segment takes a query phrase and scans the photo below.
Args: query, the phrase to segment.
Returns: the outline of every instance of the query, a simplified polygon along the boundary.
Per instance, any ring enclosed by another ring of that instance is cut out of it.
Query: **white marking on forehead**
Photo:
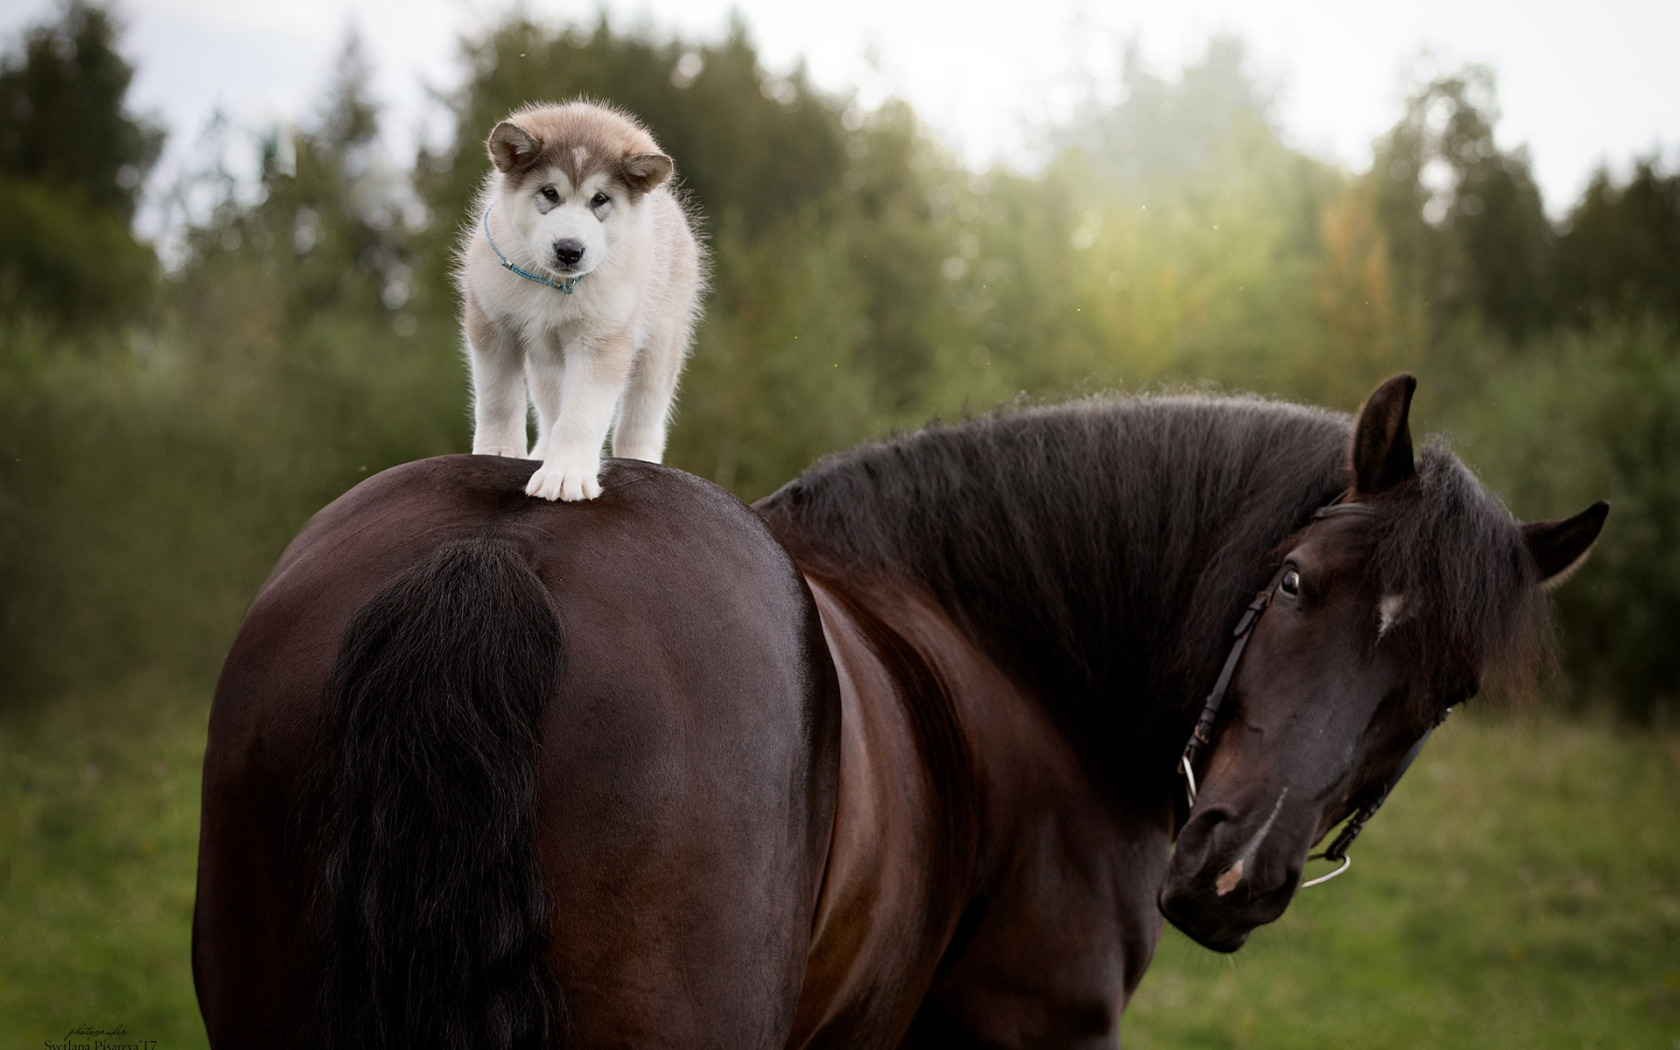
[[[1407,598],[1405,594],[1386,595],[1379,601],[1379,639],[1397,624],[1406,611]]]
[[[588,151],[585,147],[579,146],[573,149],[573,157],[577,169],[581,171],[585,166]]]

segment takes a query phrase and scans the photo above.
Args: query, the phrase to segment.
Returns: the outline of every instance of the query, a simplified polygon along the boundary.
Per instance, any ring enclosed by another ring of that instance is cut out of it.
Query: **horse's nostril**
[[[566,239],[555,242],[554,251],[557,261],[563,265],[569,267],[576,266],[581,260],[585,252],[583,244],[575,239]]]
[[[1189,821],[1186,825],[1185,831],[1193,831],[1203,837],[1211,837],[1220,826],[1229,822],[1234,816],[1233,812],[1221,806],[1205,806],[1193,812]]]

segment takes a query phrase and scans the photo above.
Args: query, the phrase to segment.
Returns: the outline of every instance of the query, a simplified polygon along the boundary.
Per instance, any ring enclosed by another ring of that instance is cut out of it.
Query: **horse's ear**
[[[1609,506],[1605,501],[1598,501],[1582,512],[1565,520],[1526,523],[1521,526],[1525,542],[1537,568],[1540,586],[1544,590],[1550,590],[1561,584],[1583,564],[1596,541],[1607,517]]]
[[[495,126],[486,142],[487,152],[498,170],[504,175],[533,163],[541,152],[541,141],[510,121],[502,121]]]
[[[1374,494],[1416,475],[1408,420],[1409,408],[1416,385],[1416,378],[1406,373],[1385,380],[1367,399],[1359,414],[1355,427],[1350,457],[1356,494],[1367,495]]]

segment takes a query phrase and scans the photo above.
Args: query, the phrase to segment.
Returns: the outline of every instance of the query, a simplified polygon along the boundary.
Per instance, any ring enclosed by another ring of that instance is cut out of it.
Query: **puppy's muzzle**
[[[556,261],[561,267],[569,269],[577,267],[581,261],[585,253],[584,245],[576,239],[563,239],[555,242],[554,247],[554,253]]]

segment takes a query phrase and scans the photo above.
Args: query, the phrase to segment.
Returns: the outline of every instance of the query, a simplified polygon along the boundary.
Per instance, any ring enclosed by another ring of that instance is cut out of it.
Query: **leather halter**
[[[1231,648],[1180,758],[1179,771],[1184,778],[1189,806],[1192,811],[1199,796],[1193,768],[1201,751],[1212,743],[1213,726],[1254,629],[1273,599],[1290,566],[1284,564],[1247,606],[1236,624]],[[1320,884],[1338,876],[1351,865],[1347,850],[1424,747],[1434,730],[1433,725],[1411,748],[1382,787],[1349,817],[1341,832],[1323,852],[1309,855],[1308,860],[1324,859],[1339,863],[1339,867],[1325,875],[1300,883],[1299,889]],[[1314,512],[1312,521],[1348,514],[1375,516],[1376,512],[1361,504],[1344,502],[1349,494],[1343,493],[1330,503]],[[1442,722],[1450,711],[1449,706],[1440,718]]]

